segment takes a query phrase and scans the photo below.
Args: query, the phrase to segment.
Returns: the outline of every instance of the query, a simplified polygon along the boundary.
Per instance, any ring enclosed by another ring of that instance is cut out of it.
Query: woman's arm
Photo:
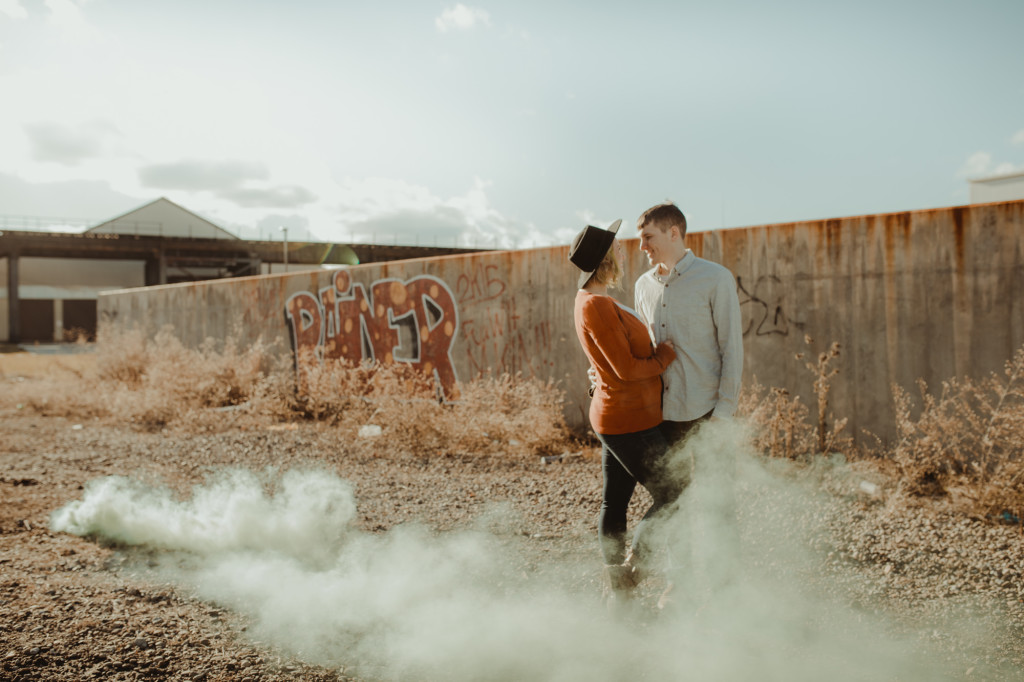
[[[585,303],[583,309],[583,326],[593,343],[594,349],[614,375],[619,379],[625,381],[645,379],[659,375],[676,357],[674,347],[668,343],[659,344],[648,357],[638,357],[633,353],[625,327],[617,312],[615,303],[609,298],[595,297]]]

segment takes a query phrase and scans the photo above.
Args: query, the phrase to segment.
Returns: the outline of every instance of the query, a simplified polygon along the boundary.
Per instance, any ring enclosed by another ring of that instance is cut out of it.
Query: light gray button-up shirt
[[[741,382],[743,355],[741,315],[735,280],[731,272],[722,265],[697,257],[688,249],[683,257],[667,275],[658,275],[656,267],[640,276],[635,285],[635,308],[650,330],[655,343],[669,340],[674,343],[677,357],[663,374],[663,419],[675,421],[690,421],[713,411],[713,416],[727,418],[735,413]]]

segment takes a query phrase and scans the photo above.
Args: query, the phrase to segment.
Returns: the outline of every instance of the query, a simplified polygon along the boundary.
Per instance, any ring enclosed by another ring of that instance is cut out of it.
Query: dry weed
[[[232,427],[265,427],[273,423],[309,419],[337,429],[344,439],[359,440],[362,426],[380,426],[381,436],[364,440],[369,447],[416,454],[437,454],[506,451],[552,454],[570,448],[572,437],[562,414],[564,395],[553,383],[509,375],[483,378],[460,385],[458,400],[443,403],[434,380],[405,362],[386,365],[335,360],[321,361],[311,354],[301,357],[298,374],[289,354],[277,353],[258,341],[242,349],[233,337],[222,343],[209,340],[197,349],[186,348],[167,328],[151,339],[138,330],[105,334],[93,360],[94,372],[66,372],[47,380],[28,381],[19,386],[19,403],[47,415],[126,421],[149,431],[168,427],[199,431],[214,431]]]
[[[828,351],[820,353],[816,362],[804,362],[814,378],[813,389],[817,398],[816,424],[812,425],[808,420],[809,408],[801,403],[799,395],[793,398],[785,388],[765,388],[754,379],[752,386],[744,389],[736,412],[754,426],[754,444],[758,450],[772,457],[799,458],[805,459],[817,454],[852,450],[852,439],[842,434],[848,419],[835,419],[834,415],[828,415],[828,396],[831,389],[831,381],[840,371],[831,364],[840,355],[839,344],[833,341]],[[804,341],[810,347],[813,343],[811,336],[805,336]],[[806,354],[798,352],[796,359],[803,360]]]
[[[907,391],[898,386],[892,386],[898,439],[890,454],[899,467],[904,485],[914,494],[942,495],[955,488],[969,503],[971,512],[985,518],[999,518],[1020,522],[1024,516],[1024,346],[1006,363],[1002,373],[993,373],[983,380],[953,379],[943,382],[939,395],[932,395],[923,381],[918,383],[921,399],[919,411]]]
[[[448,402],[441,401],[435,381],[404,362],[385,365],[334,360],[318,361],[312,356],[302,357],[301,381],[290,404],[287,400],[281,404],[297,415],[330,423],[357,435],[361,426],[380,426],[386,444],[408,452],[431,454],[468,453],[507,450],[544,454],[564,451],[572,438],[563,416],[564,395],[553,382],[508,375],[480,378],[459,385],[458,399]]]
[[[813,427],[807,422],[808,408],[801,403],[799,396],[791,398],[786,388],[768,388],[760,384],[755,378],[749,387],[744,387],[739,402],[737,414],[746,418],[747,422],[754,426],[753,435],[754,445],[758,451],[772,457],[782,457],[790,459],[802,458],[812,454],[815,441]]]

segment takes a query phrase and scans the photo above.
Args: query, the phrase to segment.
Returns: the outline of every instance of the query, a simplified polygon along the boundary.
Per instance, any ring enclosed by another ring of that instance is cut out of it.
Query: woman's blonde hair
[[[621,283],[623,272],[621,267],[615,254],[615,244],[614,241],[612,245],[608,250],[595,272],[591,280],[613,288],[616,287]]]

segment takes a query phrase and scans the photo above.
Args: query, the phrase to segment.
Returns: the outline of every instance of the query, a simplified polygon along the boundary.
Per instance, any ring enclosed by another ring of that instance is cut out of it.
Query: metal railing
[[[80,235],[86,237],[109,238],[115,235],[150,237],[222,238],[212,236],[214,230],[207,226],[193,230],[193,224],[187,224],[187,234],[180,234],[180,228],[176,227],[173,234],[159,221],[114,220],[101,223],[80,219],[56,217],[13,215],[0,215],[0,231],[30,231],[42,234],[51,233],[63,236]],[[530,243],[524,244],[516,237],[504,238],[499,235],[473,235],[468,238],[458,235],[440,238],[436,235],[420,235],[380,234],[375,231],[370,233],[353,233],[348,235],[350,244],[359,244],[381,246],[407,246],[444,248],[513,250],[538,246]],[[277,242],[282,240],[271,238],[271,234],[265,234],[263,230],[248,228],[234,236],[246,241]],[[317,238],[305,227],[305,239],[295,239],[289,240],[298,243],[346,243],[335,240],[325,241]],[[83,234],[87,230],[102,225],[105,229],[101,232]]]
[[[94,221],[62,217],[11,215],[0,215],[0,230],[22,231],[55,232],[61,231],[66,232],[81,232],[96,224]]]

